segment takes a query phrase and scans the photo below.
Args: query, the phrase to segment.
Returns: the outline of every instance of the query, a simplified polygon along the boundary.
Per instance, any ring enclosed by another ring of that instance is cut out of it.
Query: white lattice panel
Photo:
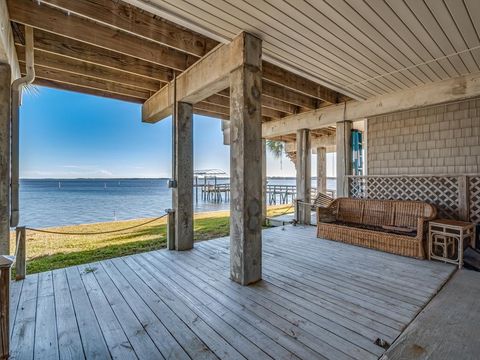
[[[350,196],[356,198],[384,199],[393,200],[411,200],[424,201],[437,207],[439,217],[446,218],[459,218],[458,187],[458,178],[453,176],[435,176],[419,177],[415,176],[395,177],[370,177],[350,177]]]
[[[469,178],[469,196],[470,200],[469,202],[470,210],[469,208],[470,214],[470,221],[477,224],[480,224],[480,176],[473,176]]]

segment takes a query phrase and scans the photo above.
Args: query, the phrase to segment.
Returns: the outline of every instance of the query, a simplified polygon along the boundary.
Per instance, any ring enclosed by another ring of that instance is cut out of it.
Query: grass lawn
[[[147,225],[123,232],[101,235],[58,235],[27,231],[27,274],[40,272],[122,256],[164,248],[166,244],[166,217]],[[224,211],[195,214],[194,222],[195,234],[195,242],[229,235],[229,211]],[[149,219],[134,220],[70,226],[48,229],[56,231],[81,233],[86,232],[98,232],[115,230],[143,223]],[[287,212],[293,212],[293,208],[289,205],[269,207],[268,216],[274,216]],[[12,247],[16,239],[12,233]]]

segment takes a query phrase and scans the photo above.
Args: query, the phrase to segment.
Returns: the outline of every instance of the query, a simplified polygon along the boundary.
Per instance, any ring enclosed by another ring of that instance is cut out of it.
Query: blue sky
[[[88,95],[42,87],[38,87],[38,92],[25,94],[21,110],[21,132],[20,177],[25,178],[67,178],[90,177],[169,177],[171,172],[171,123],[170,119],[154,124],[145,124],[141,122],[141,105]],[[222,144],[221,120],[201,116],[194,116],[194,137],[195,169],[216,168],[229,172],[229,147]],[[269,176],[295,176],[295,169],[290,160],[284,157],[281,161],[267,154],[267,172]],[[315,169],[316,159],[313,155],[312,171]]]

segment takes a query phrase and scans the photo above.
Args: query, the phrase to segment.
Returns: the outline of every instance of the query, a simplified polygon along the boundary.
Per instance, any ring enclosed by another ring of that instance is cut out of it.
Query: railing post
[[[16,244],[17,248],[16,251],[15,274],[16,281],[25,279],[26,273],[26,231],[25,227],[16,227]]]
[[[458,177],[458,197],[459,215],[460,219],[464,221],[469,221],[469,178],[464,175]]]
[[[170,250],[175,250],[175,211],[172,209],[166,209],[167,217],[167,249]]]
[[[11,271],[11,267],[15,258],[9,256],[0,256],[0,359],[9,359],[10,322],[9,324],[10,293],[9,289],[10,285]]]

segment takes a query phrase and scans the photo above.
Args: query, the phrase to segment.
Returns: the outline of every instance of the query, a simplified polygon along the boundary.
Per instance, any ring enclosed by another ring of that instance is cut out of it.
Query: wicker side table
[[[458,265],[459,269],[463,267],[463,255],[464,247],[468,244],[474,248],[475,248],[475,225],[471,223],[460,221],[444,219],[438,219],[429,222],[428,259],[434,259]]]

